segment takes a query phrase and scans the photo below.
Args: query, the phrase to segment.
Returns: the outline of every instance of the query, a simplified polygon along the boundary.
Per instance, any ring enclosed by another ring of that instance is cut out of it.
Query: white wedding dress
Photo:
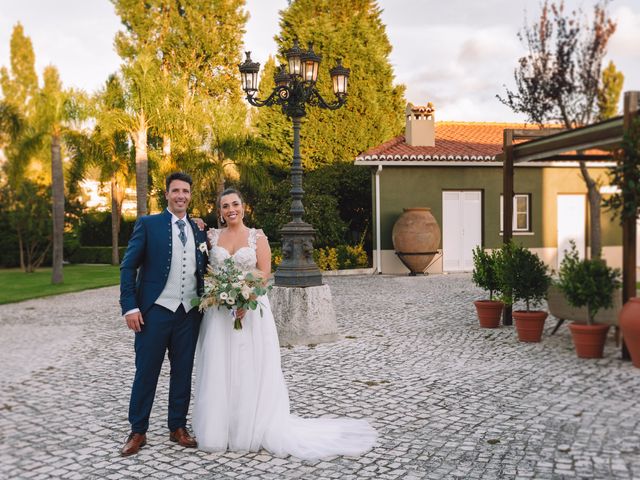
[[[212,308],[205,311],[200,330],[196,352],[196,370],[195,399],[193,411],[193,428],[200,449],[207,451],[256,451],[263,448],[277,456],[292,455],[301,459],[318,459],[336,455],[358,456],[371,449],[377,438],[376,432],[366,420],[321,418],[311,419],[300,418],[290,413],[288,393],[281,367],[279,343],[275,324],[267,296],[260,297],[263,314],[258,309],[248,311],[242,321],[242,330],[234,330],[232,314],[225,308]],[[214,268],[230,257],[243,272],[256,269],[256,229],[251,229],[249,236],[249,245],[240,249],[232,255],[217,244],[219,230],[211,229],[208,234],[211,242],[210,263]]]

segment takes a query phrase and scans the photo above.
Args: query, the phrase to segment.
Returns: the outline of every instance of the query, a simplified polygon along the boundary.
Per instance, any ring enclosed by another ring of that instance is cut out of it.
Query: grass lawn
[[[28,275],[19,269],[0,269],[0,304],[4,304],[28,299],[115,285],[119,284],[119,267],[108,265],[65,265],[64,270],[64,283],[57,285],[51,285],[51,268],[42,268]]]

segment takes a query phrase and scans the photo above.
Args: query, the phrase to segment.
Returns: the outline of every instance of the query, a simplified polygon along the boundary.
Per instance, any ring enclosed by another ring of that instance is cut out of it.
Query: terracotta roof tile
[[[519,129],[527,128],[532,129],[538,129],[536,125],[530,125],[511,123],[443,122],[435,122],[435,147],[415,146],[410,146],[405,143],[405,136],[401,135],[370,149],[356,157],[356,161],[387,160],[403,161],[412,160],[490,161],[494,161],[494,156],[502,151],[503,137],[503,130],[508,128]]]

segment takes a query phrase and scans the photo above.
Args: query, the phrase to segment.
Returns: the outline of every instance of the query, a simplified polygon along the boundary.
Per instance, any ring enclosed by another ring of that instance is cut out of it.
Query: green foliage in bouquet
[[[526,302],[526,310],[530,312],[530,307],[539,303],[545,298],[552,279],[548,272],[548,268],[540,258],[528,249],[512,241],[503,246],[497,258],[496,267],[500,289],[505,304],[512,305],[519,300]]]
[[[493,250],[492,253],[487,253],[481,246],[476,246],[473,252],[473,256],[474,268],[472,274],[472,281],[479,287],[489,292],[489,300],[493,301],[495,292],[497,294],[500,290],[500,283],[497,275],[496,264],[501,251],[499,250]]]
[[[593,325],[595,316],[599,310],[613,307],[613,295],[620,286],[620,271],[607,266],[606,262],[601,258],[587,259],[580,260],[575,242],[571,241],[571,250],[567,252],[560,266],[558,286],[564,294],[568,302],[575,307],[581,307],[586,306],[588,311],[588,317],[587,321],[589,325]]]

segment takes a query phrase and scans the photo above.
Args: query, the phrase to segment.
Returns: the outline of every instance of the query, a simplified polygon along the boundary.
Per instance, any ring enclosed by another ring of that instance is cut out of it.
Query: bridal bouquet
[[[237,309],[254,310],[260,307],[261,317],[263,313],[258,297],[264,295],[270,290],[272,286],[265,286],[259,271],[244,273],[237,268],[232,258],[227,258],[220,268],[214,269],[209,265],[204,278],[204,292],[202,296],[193,300],[193,304],[198,306],[201,312],[211,307],[224,307],[231,310],[234,320],[234,330],[242,329],[241,319],[237,318]]]

